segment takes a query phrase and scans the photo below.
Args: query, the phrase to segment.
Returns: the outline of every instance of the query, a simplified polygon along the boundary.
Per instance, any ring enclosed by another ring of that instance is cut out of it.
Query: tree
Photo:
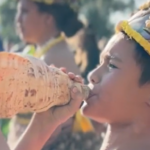
[[[82,0],[83,8],[81,12],[83,14],[84,14],[88,21],[91,29],[96,34],[98,38],[106,37],[110,37],[110,35],[112,35],[114,31],[114,25],[115,24],[111,23],[110,18],[115,12],[120,12],[124,11],[125,13],[127,12],[131,12],[135,9],[135,5],[134,0],[123,1],[117,0]]]
[[[12,42],[16,42],[18,41],[18,37],[16,36],[15,29],[15,22],[14,24],[16,9],[16,5],[17,5],[15,0],[5,0],[1,3],[0,8],[0,28],[1,26],[0,34],[2,38],[2,39]]]

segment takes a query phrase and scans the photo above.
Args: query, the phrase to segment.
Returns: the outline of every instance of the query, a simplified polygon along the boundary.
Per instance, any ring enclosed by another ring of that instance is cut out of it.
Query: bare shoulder
[[[75,63],[74,56],[73,52],[66,43],[67,42],[63,41],[61,42],[49,50],[44,57],[44,60],[48,65],[53,64],[57,67],[66,67],[68,70],[77,74],[79,74],[79,70],[76,64]]]

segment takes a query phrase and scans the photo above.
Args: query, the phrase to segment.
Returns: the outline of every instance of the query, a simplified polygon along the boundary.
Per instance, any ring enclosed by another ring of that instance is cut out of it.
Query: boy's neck
[[[150,124],[149,126],[142,123],[143,124],[133,124],[135,123],[127,125],[119,126],[111,126],[111,124],[108,128],[107,133],[102,146],[101,149],[102,150],[149,150],[150,148]]]

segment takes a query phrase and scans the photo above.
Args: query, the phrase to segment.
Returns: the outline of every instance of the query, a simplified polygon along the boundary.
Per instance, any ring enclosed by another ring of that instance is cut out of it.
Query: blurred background
[[[131,13],[137,7],[143,3],[147,1],[145,0],[128,0],[124,1],[118,0],[110,0],[112,1],[106,0],[81,0],[82,4],[81,6],[80,4],[80,16],[84,15],[86,18],[97,38],[98,43],[100,47],[104,45],[105,41],[114,33],[114,27],[116,23],[120,20],[128,18],[128,17]],[[20,42],[15,32],[14,20],[16,11],[16,1],[14,0],[0,0],[0,37],[3,42],[3,46],[5,47],[5,50],[9,51],[12,47]]]
[[[81,19],[84,24],[88,24],[88,27],[96,39],[98,50],[99,48],[99,53],[103,50],[106,44],[110,37],[114,34],[114,30],[115,26],[119,21],[120,20],[124,20],[128,18],[134,10],[138,8],[142,3],[146,2],[146,0],[128,0],[124,1],[120,0],[80,0],[79,10],[78,14],[80,19]],[[15,24],[15,16],[17,8],[17,0],[0,0],[0,51],[14,52],[17,51],[23,51],[22,44],[23,44],[16,33]],[[11,120],[3,119],[5,120],[0,120],[2,131],[6,138],[9,132],[9,121]],[[86,71],[83,69],[86,72],[82,77],[86,78],[88,73],[91,71],[92,67],[90,70]],[[95,126],[99,129],[100,125],[95,123]],[[79,54],[76,59],[78,60],[81,55]],[[77,135],[74,139],[80,139]],[[92,59],[88,62],[92,64]],[[82,148],[81,148],[78,150],[87,150]],[[91,136],[89,135],[90,138],[94,138]],[[104,130],[101,127],[100,130]],[[99,141],[99,138],[95,139]],[[84,58],[88,59],[89,57]],[[97,64],[94,65],[98,65],[98,62]]]

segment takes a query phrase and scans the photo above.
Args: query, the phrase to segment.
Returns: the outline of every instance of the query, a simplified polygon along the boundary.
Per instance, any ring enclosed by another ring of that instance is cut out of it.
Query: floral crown
[[[121,22],[117,24],[116,28],[116,32],[124,31],[130,38],[132,38],[144,48],[146,52],[150,55],[150,1],[149,1],[145,3],[139,8],[139,9],[129,20],[125,21],[121,21]]]
[[[65,3],[69,5],[73,10],[78,11],[79,7],[79,1],[81,0],[33,0],[31,1],[42,3],[46,3],[44,4],[50,5],[55,3],[59,3],[60,4]]]

